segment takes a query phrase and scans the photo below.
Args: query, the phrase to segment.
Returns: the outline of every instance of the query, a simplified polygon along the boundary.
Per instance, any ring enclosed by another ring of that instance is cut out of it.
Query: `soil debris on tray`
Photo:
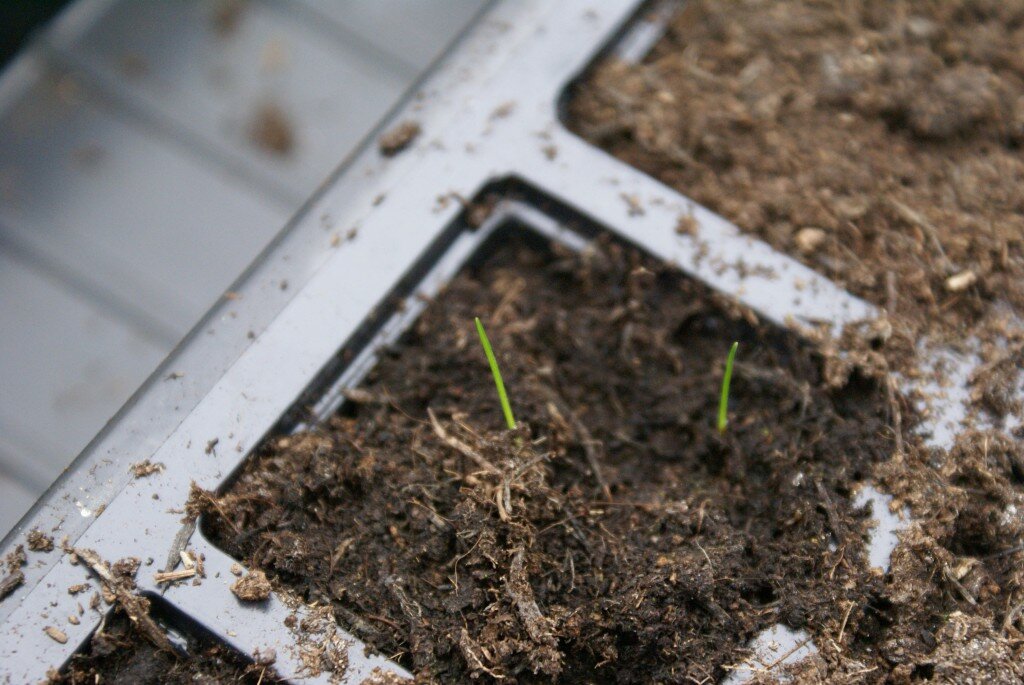
[[[141,685],[191,685],[195,683],[228,685],[238,683],[255,684],[282,682],[267,662],[247,664],[238,654],[222,646],[197,640],[189,640],[186,647],[187,653],[158,648],[151,643],[124,613],[116,612],[103,622],[82,652],[73,656],[65,669],[50,674],[50,685],[91,685],[100,684]]]
[[[378,147],[382,155],[386,157],[392,157],[397,155],[411,145],[421,132],[421,127],[417,122],[411,121],[406,121],[399,124],[389,131],[381,135],[378,141]]]
[[[926,448],[916,436],[901,441],[892,458],[874,467],[883,489],[912,510],[915,522],[902,536],[879,592],[852,610],[840,643],[816,638],[820,652],[797,679],[905,683],[921,681],[1012,683],[1024,681],[1024,480],[1022,348],[1024,344],[1024,160],[1024,61],[1024,2],[979,0],[853,0],[841,3],[795,0],[716,2],[692,0],[670,22],[666,34],[641,63],[604,60],[579,85],[567,108],[569,125],[586,138],[886,310],[886,334],[871,342],[872,372],[919,378],[924,367],[938,389],[961,382],[952,366],[927,364],[933,349],[978,356],[980,363],[968,378],[971,406],[951,447]],[[831,348],[840,354],[859,355],[864,349],[849,337]]]
[[[294,126],[290,118],[281,106],[273,102],[263,102],[256,107],[249,125],[249,139],[257,148],[274,155],[282,157],[288,156],[295,149],[296,141]]]
[[[29,550],[41,552],[51,552],[54,548],[54,544],[53,537],[37,529],[33,529],[26,535],[26,540]]]
[[[270,597],[271,591],[271,586],[265,574],[260,569],[254,569],[244,576],[240,578],[231,585],[231,591],[241,600],[247,602],[254,602],[265,601]]]
[[[866,545],[871,512],[852,503],[854,490],[893,450],[889,400],[879,386],[855,373],[838,389],[823,383],[822,359],[792,337],[755,324],[670,268],[603,239],[581,255],[530,245],[513,234],[490,257],[459,275],[384,358],[355,395],[383,401],[351,401],[320,429],[270,438],[219,499],[207,501],[207,532],[226,550],[306,601],[331,608],[339,624],[429,682],[697,682],[723,678],[726,666],[742,660],[749,639],[777,622],[806,630],[823,644],[843,631],[842,648],[871,664],[879,659],[871,639],[885,605],[883,577],[869,569]],[[519,427],[506,431],[495,388],[472,324],[480,315],[496,350]],[[725,354],[737,339],[743,351],[732,380],[730,422],[724,437],[715,428]]]
[[[131,469],[133,476],[137,479],[147,477],[155,473],[159,473],[165,469],[165,464],[158,462],[152,462],[148,459],[132,464]]]

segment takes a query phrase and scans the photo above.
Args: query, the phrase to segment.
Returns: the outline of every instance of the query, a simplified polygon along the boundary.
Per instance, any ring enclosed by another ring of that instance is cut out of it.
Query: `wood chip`
[[[825,242],[827,235],[825,231],[819,228],[811,227],[807,227],[799,230],[794,236],[795,244],[802,254],[811,254]]]
[[[978,279],[977,275],[972,270],[968,269],[948,278],[945,282],[946,289],[951,292],[960,292],[965,290],[975,284]]]
[[[2,600],[12,593],[12,592],[24,582],[24,575],[22,571],[18,570],[12,570],[0,583],[0,600]]]
[[[46,626],[43,631],[51,638],[57,642],[62,644],[66,644],[68,640],[68,635],[56,627],[50,626]]]
[[[154,579],[158,584],[163,583],[168,583],[193,577],[196,575],[196,569],[193,567],[167,572],[158,572],[154,574]]]

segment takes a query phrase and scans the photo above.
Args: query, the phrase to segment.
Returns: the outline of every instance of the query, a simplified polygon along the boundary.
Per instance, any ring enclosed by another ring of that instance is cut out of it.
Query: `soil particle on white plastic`
[[[52,639],[61,644],[66,644],[68,640],[67,634],[58,628],[51,626],[46,626],[43,631]]]
[[[231,585],[231,590],[240,600],[248,602],[254,602],[265,601],[270,597],[271,591],[271,586],[266,576],[262,571],[256,569],[251,571],[245,576],[241,578]]]
[[[30,550],[40,552],[51,552],[54,548],[54,544],[52,536],[50,536],[37,529],[33,529],[26,537],[27,544]]]
[[[381,154],[387,157],[392,157],[398,154],[411,145],[421,132],[421,128],[419,124],[413,121],[406,121],[380,136],[378,140],[378,146]]]
[[[258,148],[273,155],[283,157],[287,156],[293,151],[296,142],[294,128],[290,118],[279,104],[271,102],[264,102],[255,109],[249,125],[249,139]]]
[[[147,459],[132,465],[131,470],[133,475],[136,479],[143,478],[161,471],[165,468],[164,464],[159,462],[152,462]]]

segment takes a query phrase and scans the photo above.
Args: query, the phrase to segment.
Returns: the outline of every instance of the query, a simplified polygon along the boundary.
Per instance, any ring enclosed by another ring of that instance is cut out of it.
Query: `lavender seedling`
[[[728,403],[731,379],[733,371],[734,361],[738,346],[738,342],[734,342],[727,357],[726,366],[721,389],[718,416],[717,427],[720,434],[724,435],[728,421]]]
[[[479,317],[475,317],[475,325],[495,382],[505,420],[509,430],[515,430],[517,426],[512,411],[504,385],[498,364],[483,325]]]

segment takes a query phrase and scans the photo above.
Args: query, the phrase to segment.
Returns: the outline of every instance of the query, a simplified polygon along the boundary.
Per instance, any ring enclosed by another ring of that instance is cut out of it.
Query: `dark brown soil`
[[[976,425],[1022,420],[1020,371],[1024,364],[1024,154],[1024,2],[996,0],[814,2],[809,0],[711,2],[694,0],[672,21],[667,35],[642,64],[603,63],[581,84],[569,107],[570,124],[582,135],[884,308],[893,334],[884,346],[858,358],[877,372],[916,373],[922,340],[961,348],[972,339],[984,363],[970,380]],[[886,488],[913,509],[915,524],[896,551],[883,594],[856,626],[873,621],[878,629],[854,640],[876,658],[818,640],[823,658],[804,675],[808,681],[850,678],[874,682],[1022,682],[1024,610],[1024,450],[1020,428],[1010,433],[989,428],[962,432],[951,450],[925,450],[912,439],[876,470]],[[949,382],[940,369],[936,382]]]
[[[86,653],[74,656],[68,666],[58,675],[54,675],[49,682],[55,685],[85,685],[108,684],[135,685],[206,685],[242,683],[252,684],[280,682],[267,666],[243,664],[235,653],[221,646],[189,641],[188,656],[156,648],[136,629],[123,613],[116,613],[92,636]]]
[[[889,402],[877,386],[854,375],[842,388],[823,384],[821,359],[786,336],[749,322],[749,313],[721,307],[706,291],[669,269],[605,241],[581,256],[543,251],[510,238],[494,256],[456,278],[334,418],[317,431],[270,439],[209,513],[208,528],[220,545],[306,600],[332,606],[339,622],[428,681],[595,682],[709,682],[745,658],[744,644],[760,631],[779,622],[810,631],[820,644],[833,640],[866,664],[877,664],[879,635],[889,621],[883,578],[866,567],[865,544],[869,513],[851,505],[852,491],[893,449]],[[481,315],[497,351],[520,429],[507,432],[473,323]],[[714,428],[724,358],[733,340],[740,341],[729,428],[723,438]]]
[[[689,1],[647,61],[637,66],[613,62],[600,65],[570,103],[570,124],[586,137],[877,304],[888,308],[896,331],[912,339],[922,332],[961,339],[964,325],[979,325],[992,314],[991,301],[1002,300],[1019,314],[1024,311],[1024,159],[1024,3],[1019,0],[853,0],[841,2],[740,0],[729,2]]]

